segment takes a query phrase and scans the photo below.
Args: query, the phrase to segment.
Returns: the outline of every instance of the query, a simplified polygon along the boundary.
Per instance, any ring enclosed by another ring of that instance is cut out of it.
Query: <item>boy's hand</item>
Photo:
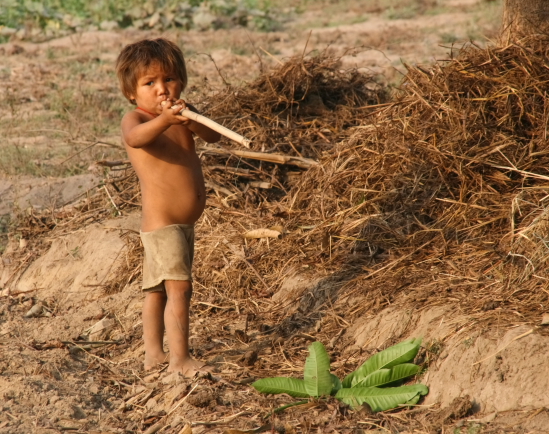
[[[161,116],[164,116],[167,121],[172,125],[183,125],[187,126],[193,121],[186,117],[180,115],[181,110],[188,108],[184,100],[183,99],[179,99],[175,101],[169,99],[162,102],[161,105],[163,109]]]

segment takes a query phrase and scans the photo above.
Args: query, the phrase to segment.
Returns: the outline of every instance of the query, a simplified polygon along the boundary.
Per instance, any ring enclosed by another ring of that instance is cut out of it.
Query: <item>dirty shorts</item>
[[[191,271],[194,253],[194,225],[190,224],[174,224],[149,232],[140,232],[141,239],[144,249],[143,274],[143,280],[142,289],[147,292],[154,292],[165,291],[164,280],[171,280],[192,281],[192,275]]]

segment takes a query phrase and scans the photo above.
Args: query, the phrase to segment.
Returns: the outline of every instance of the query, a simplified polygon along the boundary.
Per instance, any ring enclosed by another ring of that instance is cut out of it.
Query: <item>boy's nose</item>
[[[161,95],[167,94],[168,92],[168,88],[164,83],[160,83],[158,86],[158,90]]]

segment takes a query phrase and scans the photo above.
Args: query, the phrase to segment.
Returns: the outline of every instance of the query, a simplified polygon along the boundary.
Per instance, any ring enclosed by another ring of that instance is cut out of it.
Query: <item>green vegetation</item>
[[[350,374],[341,382],[338,377],[330,373],[330,359],[322,343],[315,342],[309,346],[309,356],[306,360],[304,368],[304,380],[300,379],[281,377],[267,378],[256,381],[252,385],[257,391],[268,394],[277,394],[284,393],[297,398],[317,398],[330,395],[353,407],[358,407],[364,404],[368,404],[372,411],[377,412],[408,405],[414,405],[419,401],[420,397],[428,393],[428,389],[425,385],[419,384],[402,386],[404,380],[420,372],[420,367],[412,363],[420,348],[421,339],[411,339],[388,348],[376,354],[363,363],[358,369]]]
[[[4,0],[0,5],[0,38],[5,40],[15,34],[20,38],[35,39],[46,39],[77,31],[97,29],[109,30],[130,27],[141,29],[150,29],[165,30],[173,28],[181,28],[185,29],[196,28],[200,29],[230,27],[238,25],[265,31],[271,31],[279,28],[282,15],[269,0],[217,0],[213,1],[193,0],[182,2],[178,0],[98,0],[91,2],[84,0]]]

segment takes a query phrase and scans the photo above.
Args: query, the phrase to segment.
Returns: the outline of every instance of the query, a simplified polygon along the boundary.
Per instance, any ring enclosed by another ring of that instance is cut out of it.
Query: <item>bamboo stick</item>
[[[221,155],[234,155],[240,157],[264,161],[281,164],[295,165],[295,166],[307,169],[318,164],[315,160],[299,157],[284,155],[241,150],[236,150],[206,146],[199,147],[199,151]]]
[[[204,116],[194,112],[188,109],[182,109],[179,113],[183,116],[193,120],[208,127],[213,130],[238,143],[242,145],[247,148],[251,148],[250,147],[251,140],[250,140],[227,128],[208,118]]]

